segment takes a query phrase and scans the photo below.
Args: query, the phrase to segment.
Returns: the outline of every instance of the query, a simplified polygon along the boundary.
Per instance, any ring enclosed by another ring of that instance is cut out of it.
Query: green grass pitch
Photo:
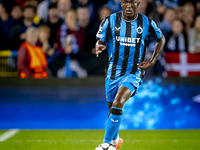
[[[104,135],[104,130],[22,130],[14,136],[4,142],[0,142],[0,150],[95,150],[96,146],[101,143]],[[127,130],[125,131],[120,131],[120,137],[123,137],[124,143],[119,150],[200,150],[200,130]],[[0,131],[0,135],[1,134],[6,131]]]

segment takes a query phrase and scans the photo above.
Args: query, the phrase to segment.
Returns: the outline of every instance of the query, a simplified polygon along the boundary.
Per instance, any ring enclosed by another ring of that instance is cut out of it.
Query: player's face
[[[131,17],[135,16],[136,12],[137,12],[137,8],[139,4],[138,0],[122,0],[121,4],[123,11],[124,18],[125,17]]]

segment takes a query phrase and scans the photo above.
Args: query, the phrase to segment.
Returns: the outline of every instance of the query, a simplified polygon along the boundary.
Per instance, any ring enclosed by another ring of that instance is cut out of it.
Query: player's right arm
[[[100,56],[99,55],[99,53],[100,53],[104,50],[106,49],[105,43],[99,40],[96,42],[95,51],[96,57]]]
[[[95,52],[97,57],[99,56],[99,52],[100,53],[107,48],[105,47],[107,46],[105,46],[107,42],[110,38],[111,36],[110,21],[110,16],[109,16],[105,18],[101,23],[98,31],[96,36],[97,40],[97,42],[95,48]]]

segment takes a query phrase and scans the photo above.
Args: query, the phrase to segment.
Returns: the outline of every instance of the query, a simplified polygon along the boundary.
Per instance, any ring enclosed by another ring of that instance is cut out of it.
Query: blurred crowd
[[[120,11],[122,10],[120,0],[3,0],[0,4],[0,51],[8,49],[13,50],[18,50],[18,57],[17,61],[18,69],[26,74],[26,76],[31,76],[34,69],[30,67],[30,64],[35,65],[35,63],[31,62],[32,58],[43,59],[31,54],[28,47],[24,45],[24,42],[30,43],[32,47],[39,47],[45,55],[47,62],[39,65],[43,65],[49,76],[64,78],[67,77],[77,77],[84,78],[89,75],[98,74],[103,74],[108,62],[108,57],[106,52],[102,53],[100,58],[96,59],[94,54],[94,50],[96,39],[96,34],[100,24],[103,19],[113,13]],[[200,1],[195,0],[191,1],[184,0],[140,0],[140,5],[137,11],[155,20],[166,38],[166,45],[163,51],[170,52],[179,52],[200,53]],[[152,53],[155,43],[155,42],[150,39],[148,45],[148,51]]]

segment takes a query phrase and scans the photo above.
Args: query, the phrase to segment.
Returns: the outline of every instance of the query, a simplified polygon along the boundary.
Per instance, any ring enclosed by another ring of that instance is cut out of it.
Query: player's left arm
[[[157,26],[154,21],[150,20],[150,24],[149,31],[153,39],[157,41],[156,44],[154,51],[154,52],[150,61],[144,61],[140,63],[137,64],[139,68],[140,68],[146,71],[147,70],[154,66],[154,64],[155,64],[163,49],[165,44],[165,37],[163,36],[161,31]]]

